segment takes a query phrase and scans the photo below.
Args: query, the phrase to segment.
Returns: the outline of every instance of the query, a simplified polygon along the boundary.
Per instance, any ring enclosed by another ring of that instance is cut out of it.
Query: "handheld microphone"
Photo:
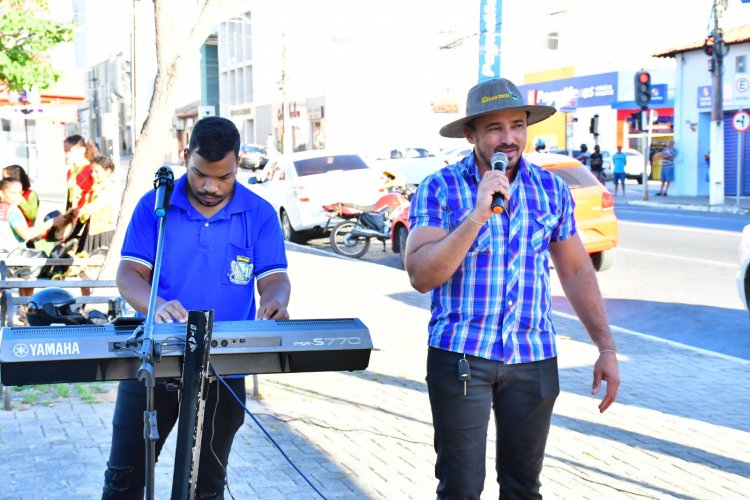
[[[155,206],[154,210],[156,217],[161,217],[165,216],[169,204],[169,200],[174,184],[174,176],[170,167],[166,166],[162,166],[157,170],[154,182],[154,187],[156,190]]]
[[[507,167],[508,159],[507,155],[502,152],[495,152],[491,158],[491,166],[492,170],[498,170],[505,173]],[[507,209],[505,207],[506,202],[500,193],[494,193],[491,208],[494,214],[500,214]]]

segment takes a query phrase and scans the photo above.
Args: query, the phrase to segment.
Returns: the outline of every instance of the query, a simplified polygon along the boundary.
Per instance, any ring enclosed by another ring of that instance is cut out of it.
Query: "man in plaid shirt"
[[[554,402],[559,392],[556,339],[551,317],[550,256],[568,299],[601,353],[594,366],[593,395],[599,392],[602,380],[606,381],[606,393],[598,409],[603,413],[615,400],[620,381],[615,349],[593,267],[576,230],[573,198],[562,179],[524,160],[522,154],[527,142],[527,127],[554,114],[554,107],[526,105],[517,87],[505,78],[482,82],[469,91],[465,117],[443,127],[440,132],[445,137],[465,138],[475,147],[472,154],[424,179],[412,200],[405,264],[413,287],[421,292],[432,291],[432,316],[429,324],[427,378],[435,432],[437,498],[479,498],[484,485],[487,429],[493,407],[497,434],[496,467],[503,498],[541,498],[539,480]],[[491,157],[500,152],[507,154],[507,171],[492,170]],[[491,209],[493,198],[502,197],[503,213],[495,214]]]

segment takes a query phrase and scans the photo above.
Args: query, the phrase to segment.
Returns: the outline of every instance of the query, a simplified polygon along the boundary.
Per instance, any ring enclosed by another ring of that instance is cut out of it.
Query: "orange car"
[[[551,171],[561,177],[569,187],[576,204],[574,215],[578,232],[586,250],[591,257],[595,271],[605,271],[613,264],[619,235],[618,224],[614,210],[614,197],[593,175],[582,163],[569,156],[549,153],[529,153],[525,155],[527,161]],[[392,225],[391,244],[393,252],[401,254],[403,265],[403,253],[409,226],[407,209],[395,218]]]

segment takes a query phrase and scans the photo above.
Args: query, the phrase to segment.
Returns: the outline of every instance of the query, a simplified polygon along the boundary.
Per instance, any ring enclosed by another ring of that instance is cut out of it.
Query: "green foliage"
[[[59,74],[49,61],[48,52],[58,44],[73,41],[73,24],[56,22],[49,18],[46,0],[0,0],[0,83],[6,84],[10,90],[19,91],[32,88],[45,89],[49,87],[59,78]]]

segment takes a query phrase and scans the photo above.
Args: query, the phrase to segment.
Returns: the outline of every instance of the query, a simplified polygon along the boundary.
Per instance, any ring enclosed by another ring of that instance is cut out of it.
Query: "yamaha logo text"
[[[13,352],[16,357],[21,358],[31,355],[32,357],[47,356],[56,356],[80,354],[80,350],[78,342],[49,342],[47,343],[33,343],[29,344],[19,343],[14,345]]]

